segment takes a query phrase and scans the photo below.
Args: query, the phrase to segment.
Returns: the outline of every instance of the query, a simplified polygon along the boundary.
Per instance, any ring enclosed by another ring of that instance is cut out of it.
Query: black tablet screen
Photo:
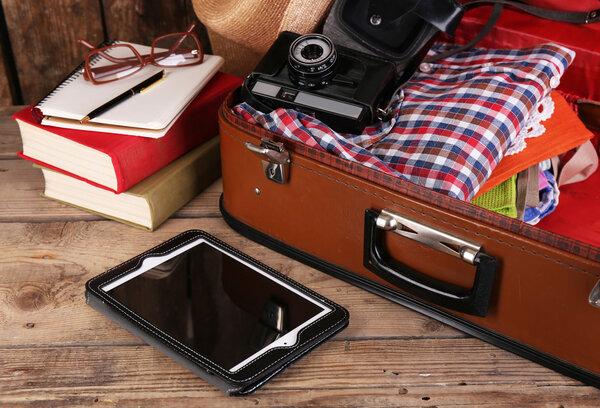
[[[205,242],[201,242],[182,253],[142,273],[128,275],[102,288],[113,298],[126,307],[186,346],[196,351],[226,369],[231,370],[273,342],[326,310],[324,306],[319,305],[305,297]]]

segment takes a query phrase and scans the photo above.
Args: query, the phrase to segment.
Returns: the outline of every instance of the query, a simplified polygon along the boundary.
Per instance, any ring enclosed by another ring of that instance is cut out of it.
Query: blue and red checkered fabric
[[[500,161],[537,105],[559,84],[562,75],[574,57],[574,52],[555,44],[545,44],[531,48],[514,50],[489,50],[476,48],[456,54],[427,67],[426,72],[417,72],[403,88],[404,99],[396,97],[395,114],[390,121],[367,127],[361,135],[341,134],[334,132],[325,124],[305,114],[291,110],[280,109],[267,113],[257,111],[245,103],[235,106],[234,112],[246,120],[289,138],[327,151],[338,156],[410,181],[456,198],[470,201]],[[444,52],[450,46],[436,43],[430,53]]]

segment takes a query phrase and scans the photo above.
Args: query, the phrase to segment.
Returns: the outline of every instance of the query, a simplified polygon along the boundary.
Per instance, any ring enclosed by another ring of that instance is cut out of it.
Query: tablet
[[[87,302],[92,306],[230,395],[246,395],[348,324],[348,314],[346,310],[204,232],[195,230],[185,232],[89,281],[86,286]]]

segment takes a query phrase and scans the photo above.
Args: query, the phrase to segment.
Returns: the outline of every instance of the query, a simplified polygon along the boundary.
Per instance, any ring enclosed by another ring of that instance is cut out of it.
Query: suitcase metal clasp
[[[282,143],[273,141],[267,138],[262,138],[259,147],[249,142],[245,143],[246,148],[256,154],[260,157],[264,173],[266,178],[279,184],[285,184],[289,177],[289,166],[291,162],[289,154],[285,149]]]
[[[461,259],[466,263],[474,265],[477,254],[481,251],[481,246],[479,245],[430,227],[397,214],[388,209],[383,209],[376,221],[377,227],[381,229],[391,231],[402,236],[426,245],[432,248]]]

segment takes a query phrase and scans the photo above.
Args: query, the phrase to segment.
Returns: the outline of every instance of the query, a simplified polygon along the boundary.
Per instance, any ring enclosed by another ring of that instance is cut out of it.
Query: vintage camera
[[[365,126],[388,117],[390,101],[397,87],[397,80],[394,64],[379,58],[339,46],[335,46],[329,38],[320,34],[301,35],[283,31],[252,73],[247,77],[242,88],[242,94],[245,101],[258,110],[269,111],[279,108],[289,108],[303,112],[317,118],[338,132],[360,134]]]

